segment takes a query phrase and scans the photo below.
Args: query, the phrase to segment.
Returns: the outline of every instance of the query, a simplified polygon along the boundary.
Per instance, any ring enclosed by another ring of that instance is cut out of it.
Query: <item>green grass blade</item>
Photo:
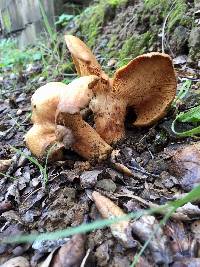
[[[139,212],[131,213],[127,215],[118,217],[116,218],[102,220],[98,220],[94,222],[86,224],[83,224],[79,226],[73,227],[71,227],[67,229],[57,231],[49,233],[37,234],[29,234],[6,238],[3,242],[4,243],[19,243],[32,242],[36,240],[54,240],[70,236],[76,234],[89,232],[94,230],[103,228],[115,223],[125,220],[128,220],[132,218],[136,218],[144,214],[144,210]],[[148,214],[148,211],[145,211],[145,214]]]
[[[12,149],[17,153],[18,153],[26,158],[31,162],[37,166],[38,167],[41,174],[44,179],[46,179],[46,172],[44,168],[38,161],[38,160],[30,156],[29,156],[20,150],[16,148],[11,146]]]
[[[41,1],[42,0],[39,0],[39,5],[42,16],[44,23],[46,29],[49,35],[52,42],[55,42],[56,38],[56,32],[52,30],[52,28],[48,20],[48,18],[45,11],[44,7]]]

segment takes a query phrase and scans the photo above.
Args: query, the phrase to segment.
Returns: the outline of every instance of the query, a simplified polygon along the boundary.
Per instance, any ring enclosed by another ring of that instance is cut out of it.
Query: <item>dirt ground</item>
[[[170,200],[175,200],[189,190],[171,168],[171,151],[181,144],[192,142],[191,138],[178,139],[171,131],[171,124],[175,114],[173,107],[165,118],[151,128],[139,129],[132,127],[130,118],[127,118],[126,129],[126,138],[115,147],[115,155],[102,163],[92,165],[85,161],[72,151],[66,151],[66,161],[49,163],[47,167],[48,181],[46,185],[37,166],[29,161],[26,157],[14,151],[13,146],[29,156],[30,154],[23,141],[24,135],[31,126],[30,117],[30,104],[31,92],[27,90],[27,84],[32,84],[35,89],[46,82],[35,80],[25,73],[21,77],[17,76],[11,80],[9,76],[4,78],[2,84],[2,95],[0,108],[1,148],[0,155],[1,159],[11,159],[7,169],[1,177],[0,211],[1,238],[13,234],[53,231],[79,225],[84,221],[89,222],[101,217],[89,195],[95,190],[113,201],[126,213],[142,210],[151,207],[151,204],[163,204]],[[198,216],[191,216],[189,221],[176,220],[170,219],[164,228],[162,233],[157,235],[154,240],[156,245],[149,245],[141,257],[137,266],[200,266],[198,243],[198,234],[193,230],[195,221],[199,226]],[[136,242],[136,246],[128,248],[111,234],[110,227],[102,230],[97,230],[87,234],[85,242],[85,251],[90,251],[85,266],[130,266],[135,254],[140,250],[144,241],[140,233],[132,236]],[[54,248],[66,242],[66,238],[58,241],[36,241],[32,244],[0,244],[1,263],[14,256],[25,256],[31,262],[31,266],[38,266],[39,262],[45,259]],[[194,105],[198,100],[198,82],[194,82],[190,92],[179,106],[179,110],[185,110]],[[143,227],[149,234],[162,217],[160,214],[156,216],[149,216],[156,221],[143,223]],[[200,76],[198,71],[184,67],[185,75],[189,75],[192,70],[194,79],[198,80]],[[128,175],[121,169],[117,168],[116,163],[121,163],[131,170],[132,176]],[[195,265],[186,265],[189,258]],[[184,81],[179,78],[179,85]],[[181,65],[178,70],[180,74]],[[134,198],[139,195],[139,199]]]

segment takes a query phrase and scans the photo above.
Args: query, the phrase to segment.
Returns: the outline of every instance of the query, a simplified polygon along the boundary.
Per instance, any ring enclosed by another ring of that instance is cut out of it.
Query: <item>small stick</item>
[[[80,267],[84,267],[87,259],[91,251],[92,250],[88,249],[86,254],[82,261],[81,265],[80,266]]]

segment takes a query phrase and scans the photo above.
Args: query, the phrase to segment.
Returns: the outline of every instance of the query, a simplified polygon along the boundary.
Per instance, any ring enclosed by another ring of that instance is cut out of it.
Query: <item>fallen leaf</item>
[[[120,208],[109,199],[103,196],[99,193],[95,191],[92,193],[92,197],[96,205],[98,210],[102,216],[103,218],[107,219],[126,215]],[[124,247],[134,247],[138,244],[137,243],[133,238],[131,234],[131,230],[130,223],[128,220],[124,220],[117,223],[115,223],[110,226],[113,236],[123,243]]]
[[[168,152],[170,154],[171,152],[172,156],[171,161],[170,160],[169,167],[170,171],[176,176],[179,177],[180,186],[186,191],[189,191],[195,187],[200,184],[200,142],[198,142],[193,144],[179,147]]]
[[[186,231],[186,229],[183,223],[181,222],[177,222],[175,223],[170,221],[165,227],[164,230],[165,234],[169,237],[170,241],[169,245],[174,255],[181,255],[186,252],[184,251],[189,251],[190,249],[190,237]]]
[[[142,242],[146,242],[155,230],[157,230],[156,231],[149,243],[148,246],[157,265],[158,264],[164,264],[162,263],[168,264],[172,262],[171,252],[168,247],[167,242],[168,244],[168,240],[167,238],[164,234],[162,229],[159,225],[158,222],[154,216],[148,215],[144,215],[132,223],[132,230],[135,236],[136,235]]]
[[[173,263],[172,267],[199,267],[200,265],[200,258],[185,258],[187,257],[183,258],[180,260]]]
[[[0,266],[3,267],[30,267],[30,265],[27,259],[23,257],[19,256],[20,257],[15,257],[9,260],[2,265]]]
[[[79,267],[84,257],[85,253],[85,235],[79,234],[77,234],[73,236],[70,241],[69,241],[60,248],[54,255],[51,262],[51,267]]]

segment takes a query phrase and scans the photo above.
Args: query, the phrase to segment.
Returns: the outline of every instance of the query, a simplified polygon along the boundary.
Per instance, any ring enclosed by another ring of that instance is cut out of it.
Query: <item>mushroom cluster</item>
[[[145,54],[137,57],[131,61],[125,66],[116,71],[113,78],[109,78],[107,74],[104,72],[91,51],[79,38],[71,35],[66,35],[65,40],[68,48],[72,56],[78,75],[82,77],[76,79],[67,85],[56,82],[49,83],[39,88],[33,95],[31,100],[32,110],[32,121],[34,125],[28,132],[25,137],[26,143],[32,153],[39,157],[44,156],[48,149],[53,146],[51,152],[51,156],[54,160],[63,158],[63,148],[71,148],[84,158],[90,160],[96,159],[100,160],[105,159],[112,149],[110,145],[120,140],[124,137],[125,131],[124,125],[127,109],[132,110],[137,116],[136,120],[132,124],[136,126],[147,126],[154,123],[165,115],[167,110],[174,98],[176,93],[176,78],[171,58],[166,54],[154,52]],[[84,119],[83,112],[87,107],[94,113],[94,122],[95,126],[91,127]]]

